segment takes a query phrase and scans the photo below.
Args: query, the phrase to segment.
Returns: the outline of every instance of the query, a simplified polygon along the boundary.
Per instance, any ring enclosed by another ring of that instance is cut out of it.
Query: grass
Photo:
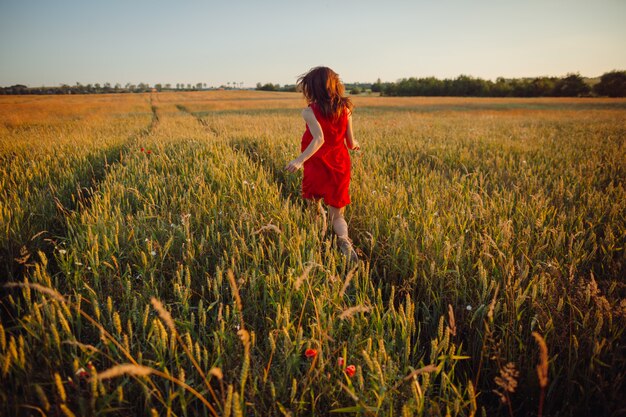
[[[0,255],[9,286],[3,287],[0,356],[2,412],[11,415],[323,415],[332,414],[385,415],[619,415],[626,367],[623,330],[626,320],[626,190],[626,130],[623,100],[412,98],[355,97],[355,133],[364,150],[353,155],[352,203],[347,213],[353,239],[361,252],[362,263],[347,265],[332,237],[299,197],[300,177],[284,172],[284,164],[296,155],[304,126],[298,111],[304,103],[298,94],[250,92],[201,92],[41,98],[0,97],[0,106],[10,109],[0,122]]]

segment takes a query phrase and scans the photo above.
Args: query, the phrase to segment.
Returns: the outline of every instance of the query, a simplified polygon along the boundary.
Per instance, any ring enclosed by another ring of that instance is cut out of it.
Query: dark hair
[[[315,67],[310,70],[298,78],[297,87],[304,95],[308,103],[315,103],[319,107],[322,114],[326,117],[336,119],[340,117],[345,110],[352,111],[353,105],[351,101],[348,97],[344,97],[345,89],[343,84],[339,78],[338,74],[328,67]]]

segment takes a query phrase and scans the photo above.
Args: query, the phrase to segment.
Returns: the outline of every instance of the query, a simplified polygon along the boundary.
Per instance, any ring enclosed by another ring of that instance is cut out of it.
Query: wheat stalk
[[[544,339],[540,334],[536,332],[531,332],[536,341],[539,347],[539,363],[537,366],[537,373],[541,390],[540,396],[540,400],[538,408],[538,416],[541,417],[543,412],[545,393],[548,383],[548,349]]]
[[[543,389],[547,387],[548,383],[548,351],[547,346],[544,339],[540,334],[536,332],[532,332],[532,335],[535,339],[539,347],[539,363],[537,366],[537,373],[539,381],[540,387]]]
[[[339,293],[339,299],[343,298],[343,296],[345,292],[349,286],[352,279],[357,268],[357,266],[354,266],[348,273],[345,280],[343,285]]]
[[[254,236],[255,235],[265,231],[272,231],[278,234],[280,234],[282,233],[279,227],[270,223],[264,226],[253,232]]]
[[[61,303],[65,303],[66,301],[64,297],[58,292],[52,288],[46,287],[36,283],[6,283],[5,286],[6,288],[25,287],[30,288],[42,293],[46,294],[50,296]]]
[[[154,297],[151,298],[151,303],[159,315],[159,316],[165,323],[169,328],[173,335],[176,335],[177,333],[175,325],[170,313],[168,312],[160,301]]]
[[[358,306],[351,307],[345,310],[339,315],[339,319],[341,320],[345,320],[352,317],[357,314],[360,313],[365,313],[370,311],[370,307],[360,305]]]
[[[313,264],[309,264],[303,271],[299,278],[298,278],[294,284],[294,289],[299,290],[301,286],[304,281],[308,276],[314,265]]]
[[[124,375],[136,376],[141,377],[150,375],[154,370],[151,368],[146,366],[131,364],[120,364],[122,365],[117,365],[97,374],[97,378],[100,380],[103,380],[115,378]]]

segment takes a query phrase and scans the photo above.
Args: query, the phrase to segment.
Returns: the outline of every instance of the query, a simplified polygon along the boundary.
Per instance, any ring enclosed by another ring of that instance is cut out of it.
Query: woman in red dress
[[[322,198],[329,209],[329,219],[338,238],[338,244],[344,255],[354,261],[359,259],[348,236],[348,226],[344,217],[345,206],[350,203],[349,190],[351,165],[348,149],[359,150],[360,146],[353,136],[351,113],[353,106],[349,98],[343,96],[345,89],[338,76],[334,71],[326,67],[316,67],[298,79],[298,86],[310,105],[302,111],[302,115],[306,123],[306,130],[302,138],[300,155],[286,165],[287,172],[295,172],[303,167],[304,172],[302,186],[303,198],[315,201],[322,212],[320,203]]]

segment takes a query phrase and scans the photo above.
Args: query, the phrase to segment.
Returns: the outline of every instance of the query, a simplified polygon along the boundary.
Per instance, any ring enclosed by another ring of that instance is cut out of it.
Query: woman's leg
[[[334,230],[338,237],[348,237],[348,226],[343,214],[345,207],[337,208],[332,206],[328,206],[329,208],[329,218]]]
[[[329,205],[329,217],[334,231],[337,235],[337,243],[343,254],[351,261],[358,261],[358,256],[352,245],[352,243],[348,236],[348,226],[343,214],[344,212],[344,208],[337,208]]]

